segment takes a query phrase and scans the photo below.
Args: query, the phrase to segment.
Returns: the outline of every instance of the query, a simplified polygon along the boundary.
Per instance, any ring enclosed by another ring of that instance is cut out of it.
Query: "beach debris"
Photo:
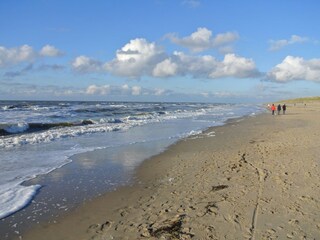
[[[149,230],[147,228],[143,228],[141,231],[141,236],[144,237],[151,237]]]
[[[149,228],[148,229],[150,236],[163,239],[168,239],[172,240],[177,239],[190,239],[195,235],[191,233],[190,228],[185,228],[181,225],[183,225],[184,218],[187,216],[184,214],[180,214],[182,215],[178,215],[173,219],[167,219],[164,221],[160,223],[156,223],[150,224]]]
[[[241,157],[240,163],[242,161],[245,163],[247,163],[246,157],[246,153],[243,153]]]
[[[174,178],[170,177],[168,180],[169,182],[173,182],[174,180]]]
[[[215,202],[208,202],[207,206],[205,207],[206,211],[203,216],[209,213],[211,214],[215,214],[216,216],[218,209],[218,208]]]
[[[214,192],[222,190],[229,187],[228,185],[218,185],[216,186],[212,186],[211,192],[212,191]]]

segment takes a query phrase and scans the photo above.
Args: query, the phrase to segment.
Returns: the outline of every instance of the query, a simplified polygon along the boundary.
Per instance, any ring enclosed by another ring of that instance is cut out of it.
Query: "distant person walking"
[[[274,104],[273,103],[271,107],[272,115],[274,115],[276,108]]]
[[[279,103],[277,107],[278,115],[280,115],[281,109],[281,105]]]
[[[286,105],[284,103],[282,107],[283,113],[284,115],[286,111]]]

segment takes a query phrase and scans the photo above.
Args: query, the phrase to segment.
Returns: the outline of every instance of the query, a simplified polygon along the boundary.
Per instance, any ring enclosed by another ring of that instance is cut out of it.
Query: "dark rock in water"
[[[0,129],[0,136],[5,136],[11,134],[9,133],[5,130],[4,129]]]
[[[87,125],[94,124],[91,120],[83,120],[82,123],[83,125]]]
[[[165,115],[166,113],[167,112],[159,111],[158,114],[161,115]]]
[[[12,109],[17,108],[13,105],[11,105],[6,108],[8,109]]]

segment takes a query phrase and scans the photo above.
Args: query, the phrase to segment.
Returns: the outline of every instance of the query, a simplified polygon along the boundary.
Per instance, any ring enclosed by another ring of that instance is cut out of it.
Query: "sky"
[[[241,0],[89,0],[0,0],[0,100],[47,100],[162,101],[260,103],[292,98],[320,95],[320,42],[319,19],[320,1],[314,0]]]

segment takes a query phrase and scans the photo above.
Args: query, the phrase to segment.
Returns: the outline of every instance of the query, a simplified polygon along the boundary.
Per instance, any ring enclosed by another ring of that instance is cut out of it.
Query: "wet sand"
[[[161,239],[320,239],[320,202],[319,198],[320,188],[320,150],[319,146],[320,132],[320,103],[308,103],[307,108],[303,105],[288,106],[286,115],[262,114],[258,116],[234,120],[223,126],[209,129],[202,134],[182,140],[170,147],[167,151],[144,162],[138,170],[136,176],[136,185],[129,187],[123,187],[116,191],[90,201],[53,224],[39,226],[26,234],[23,239]]]

